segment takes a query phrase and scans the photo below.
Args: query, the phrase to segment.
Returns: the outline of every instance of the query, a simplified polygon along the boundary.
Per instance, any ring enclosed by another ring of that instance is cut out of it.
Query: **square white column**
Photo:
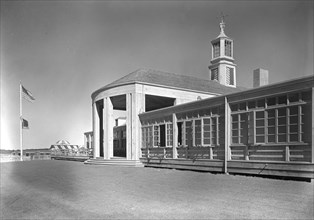
[[[126,124],[126,156],[127,160],[131,160],[132,158],[132,95],[131,93],[127,93],[126,96],[126,113],[127,117]]]
[[[100,147],[99,139],[100,135],[99,134],[99,117],[97,111],[96,102],[94,102],[93,105],[93,109],[92,113],[93,117],[93,134],[94,132],[93,139],[94,146],[93,153],[93,157],[95,158],[100,156],[99,151],[99,145]]]

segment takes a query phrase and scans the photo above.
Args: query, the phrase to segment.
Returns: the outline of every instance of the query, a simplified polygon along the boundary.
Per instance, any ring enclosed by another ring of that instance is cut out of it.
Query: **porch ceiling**
[[[154,110],[171,106],[173,106],[175,101],[175,98],[164,97],[160,96],[149,95],[145,95],[145,104],[146,102],[145,111],[147,111],[145,112]]]

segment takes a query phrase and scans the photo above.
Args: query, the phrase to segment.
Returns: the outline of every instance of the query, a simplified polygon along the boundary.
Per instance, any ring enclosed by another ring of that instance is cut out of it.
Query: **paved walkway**
[[[182,171],[165,169],[91,166],[79,162],[53,161],[31,161],[8,163],[1,163],[1,214],[0,219],[93,219],[97,218],[108,219],[202,219],[312,219],[314,215],[313,210],[314,201],[313,196],[314,184],[306,182],[288,181],[239,176]]]

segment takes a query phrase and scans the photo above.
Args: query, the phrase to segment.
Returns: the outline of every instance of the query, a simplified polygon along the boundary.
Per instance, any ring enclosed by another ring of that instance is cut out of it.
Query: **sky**
[[[234,40],[234,55],[237,66],[237,85],[252,89],[254,69],[261,68],[269,70],[269,82],[274,83],[305,76],[313,75],[313,1],[157,1],[55,1],[1,1],[0,51],[1,59],[1,149],[19,149],[19,82],[31,92],[36,99],[34,103],[23,101],[23,118],[28,120],[30,129],[23,130],[23,148],[46,148],[62,139],[74,144],[84,145],[83,133],[92,130],[92,106],[91,93],[96,90],[140,68],[146,68],[209,79],[208,67],[211,57],[211,41],[219,35],[220,13],[228,15],[225,19],[225,34]]]

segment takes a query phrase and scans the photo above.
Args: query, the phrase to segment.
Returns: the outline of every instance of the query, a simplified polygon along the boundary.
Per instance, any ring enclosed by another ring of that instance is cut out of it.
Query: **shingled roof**
[[[156,70],[148,69],[139,69],[107,85],[93,92],[92,97],[96,96],[99,92],[115,87],[130,84],[139,83],[152,85],[169,87],[174,88],[186,90],[190,90],[198,92],[202,92],[215,94],[219,94],[223,95],[244,90],[244,88],[235,88],[222,85],[218,82],[189,76],[172,73],[169,73]]]

